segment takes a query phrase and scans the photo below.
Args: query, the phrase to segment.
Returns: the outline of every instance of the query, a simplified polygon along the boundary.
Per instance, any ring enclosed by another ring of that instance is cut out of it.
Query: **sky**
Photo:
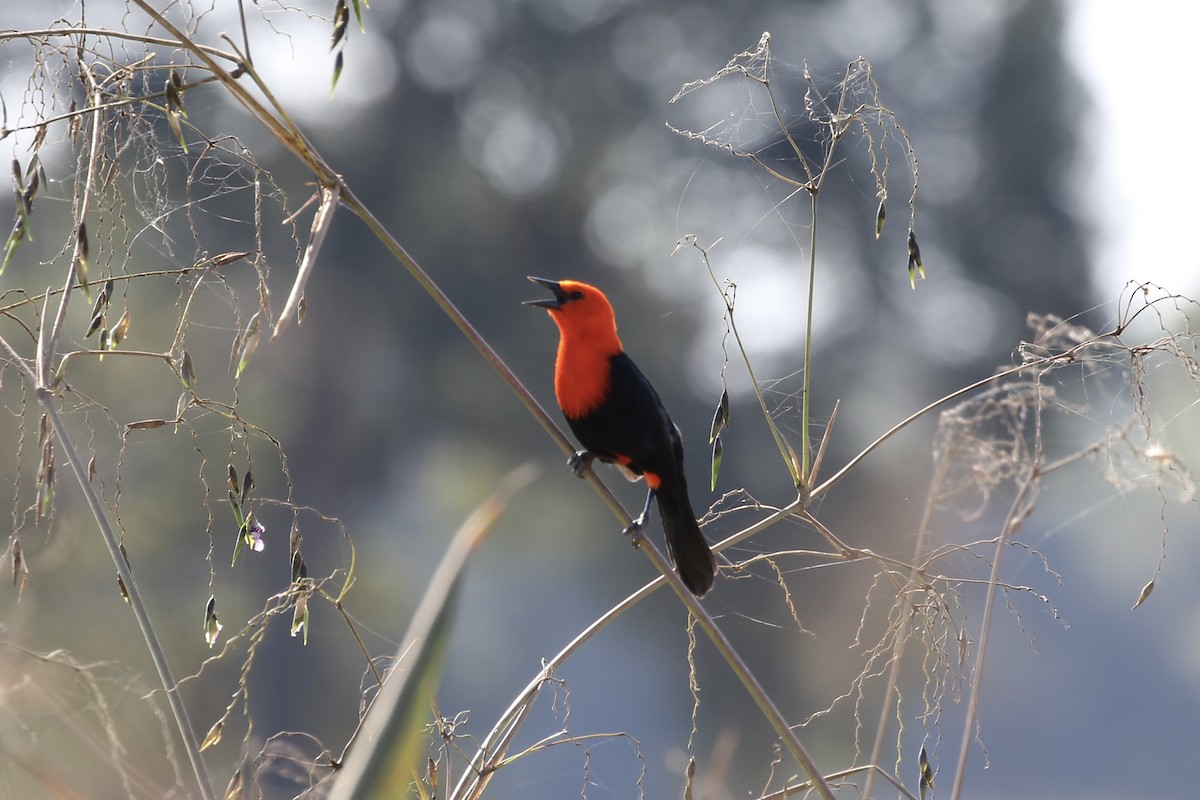
[[[1196,30],[1200,30],[1200,4],[1167,0],[1146,0],[1134,6],[1102,0],[1071,0],[1067,48],[1091,94],[1094,115],[1085,121],[1087,149],[1080,160],[1081,194],[1094,229],[1090,237],[1098,300],[1111,299],[1128,280],[1153,281],[1172,291],[1195,296],[1200,290],[1200,250],[1195,245],[1199,202],[1187,171],[1194,160],[1190,145],[1198,113],[1191,103]]]

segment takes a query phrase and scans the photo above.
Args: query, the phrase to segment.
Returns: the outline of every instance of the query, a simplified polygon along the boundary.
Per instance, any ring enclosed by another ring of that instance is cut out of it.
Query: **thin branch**
[[[86,243],[84,239],[87,217],[94,191],[99,158],[102,113],[97,110],[93,113],[91,137],[85,180],[78,208],[75,213],[76,231],[73,256],[68,263],[67,274],[56,316],[48,336],[41,342],[43,346],[38,352],[40,371],[38,378],[40,385],[49,385],[53,359],[64,324],[73,284],[83,279],[83,275],[79,274],[78,266],[85,257]],[[90,104],[94,107],[101,103],[101,92],[88,66],[81,63],[80,68],[89,86]],[[41,325],[47,324],[44,318]]]
[[[319,190],[321,201],[312,221],[310,237],[289,296],[273,330],[271,338],[276,338],[285,328],[291,318],[296,315],[309,278],[315,266],[316,260],[333,219],[340,195],[340,188],[337,183],[330,186],[322,185]]]
[[[889,728],[892,697],[896,693],[903,656],[909,636],[909,630],[915,615],[911,613],[901,613],[899,617],[899,628],[893,638],[894,649],[883,694],[883,700],[869,761],[876,764],[881,762],[883,749]],[[921,519],[918,526],[913,558],[909,576],[909,587],[917,585],[922,571],[922,557],[927,546],[935,506],[934,498],[938,489],[942,484],[950,464],[949,458],[939,461],[930,486],[929,498],[924,507]],[[877,775],[872,771],[867,776],[862,795],[863,800],[870,800]],[[897,592],[897,598],[908,598],[908,591]]]
[[[852,458],[835,474],[811,491],[812,497],[818,497],[827,492],[845,477],[862,461],[896,434],[931,411],[989,384],[1031,369],[1047,366],[1056,362],[1073,360],[1076,353],[1092,345],[1109,334],[1101,334],[1094,338],[1079,344],[1061,353],[1051,355],[1021,364],[979,380],[942,397],[926,405],[889,429]]]
[[[1003,556],[1011,537],[1020,526],[1020,522],[1028,511],[1029,496],[1036,491],[1041,478],[1042,446],[1042,385],[1040,380],[1037,385],[1037,400],[1034,411],[1035,428],[1033,449],[1029,470],[1010,506],[997,539],[985,596],[975,663],[973,670],[957,764],[950,800],[959,800],[962,795],[971,744],[975,739],[973,732],[977,720],[986,655],[991,634],[996,595],[1000,586],[1000,574]]]
[[[177,40],[150,36],[113,28],[62,27],[32,30],[8,31],[0,31],[0,44],[13,39],[44,39],[52,37],[82,36],[133,41],[150,45],[174,48],[180,44]],[[238,59],[235,55],[207,45],[196,45],[208,54],[236,63]]]
[[[145,641],[178,728],[203,800],[215,800],[211,782],[185,705],[181,697],[160,639],[157,635],[132,570],[120,549],[120,543],[110,523],[102,501],[89,480],[87,470],[55,405],[53,393],[47,388],[37,384],[34,374],[4,339],[0,337],[0,344],[25,377],[35,388],[38,399],[55,432],[57,438],[87,502],[126,591],[125,594]]]

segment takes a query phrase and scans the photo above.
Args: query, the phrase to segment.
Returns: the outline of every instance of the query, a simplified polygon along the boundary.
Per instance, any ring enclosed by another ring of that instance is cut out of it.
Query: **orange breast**
[[[556,398],[561,409],[568,418],[578,419],[593,411],[603,403],[608,394],[611,368],[608,356],[600,354],[595,348],[572,346],[566,336],[560,342],[556,361],[555,378]]]

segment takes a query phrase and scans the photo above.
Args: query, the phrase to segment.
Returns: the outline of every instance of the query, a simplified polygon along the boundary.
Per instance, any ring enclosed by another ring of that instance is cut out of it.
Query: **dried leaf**
[[[309,625],[309,614],[308,601],[309,593],[306,591],[301,591],[297,595],[294,607],[294,614],[290,633],[293,638],[302,630],[303,632],[303,644],[307,646]]]
[[[242,769],[238,768],[231,777],[230,781],[223,796],[224,800],[240,800],[243,796],[243,788]]]
[[[0,262],[0,274],[2,276],[12,257],[16,252],[24,236],[24,222],[22,218],[18,217],[13,229],[5,243],[4,250],[4,257],[3,262]]]
[[[20,539],[14,537],[11,544],[10,553],[12,572],[12,581],[15,588],[18,584],[22,573],[27,570],[23,560]]]
[[[49,518],[53,505],[54,491],[54,466],[52,461],[46,467],[44,474],[39,481],[39,496],[36,516],[38,521]]]
[[[337,84],[344,67],[344,51],[339,50],[335,57],[335,61],[331,84],[330,93],[332,94]]]
[[[256,251],[239,251],[237,252],[230,252],[219,254],[213,257],[209,260],[209,264],[214,268],[220,268],[244,259],[253,254]]]
[[[233,464],[228,464],[228,470],[229,490],[231,494],[235,494],[239,491],[240,483],[236,469]]]
[[[131,323],[131,319],[127,308],[123,313],[121,317],[111,330],[109,337],[110,343],[110,347],[115,349],[124,340],[128,333]]]
[[[39,522],[48,518],[52,509],[54,493],[55,466],[53,440],[46,440],[42,448],[42,453],[36,479],[38,501],[36,509],[36,517]]]
[[[48,123],[44,123],[38,127],[33,140],[28,149],[31,151],[38,151],[44,143],[48,129]],[[27,170],[27,174],[34,169],[32,162],[30,166]],[[36,155],[34,160],[37,160]]]
[[[1134,610],[1144,603],[1150,596],[1155,586],[1155,580],[1152,579],[1143,587],[1135,603],[1130,610]]]
[[[228,500],[236,522],[240,531],[245,527],[245,520],[238,498],[237,491],[231,489],[227,494]]]
[[[335,11],[333,21],[334,26],[332,33],[330,50],[332,51],[341,41],[345,35],[349,20],[349,11],[345,0],[337,0],[335,7]]]
[[[362,7],[370,8],[368,0],[352,0],[352,4],[359,27],[361,32],[365,32],[365,26],[363,20]]]
[[[182,382],[186,388],[194,394],[197,394],[197,385],[198,383],[190,353],[185,349],[181,355],[179,366],[179,375]]]
[[[243,505],[248,502],[253,492],[254,484],[252,472],[248,470],[244,477],[241,488],[240,501]]]
[[[235,336],[231,348],[228,369],[230,374],[234,374],[237,360],[241,350],[242,334],[240,331]]]
[[[105,321],[105,314],[115,288],[114,280],[110,279],[105,282],[103,290],[98,294],[92,308],[92,318],[84,338],[88,338],[103,326]],[[77,252],[78,250],[78,239],[77,241]]]
[[[168,421],[164,419],[148,419],[130,423],[126,425],[126,432],[134,430],[147,430],[162,427],[168,424]]]
[[[307,565],[298,549],[293,553],[292,562],[292,575],[291,579],[293,583],[306,579],[308,576]]]
[[[245,528],[244,524],[239,528],[235,542],[235,548],[231,560],[231,568],[236,566],[237,561],[241,551],[245,543]],[[240,509],[235,506],[235,516],[241,517]],[[231,503],[235,502],[235,498],[231,492],[230,497]]]
[[[128,604],[131,602],[129,596],[128,590],[119,572],[117,575],[117,580],[118,588],[123,600]]]
[[[920,794],[921,800],[925,800],[928,791],[932,791],[934,787],[934,774],[925,749],[923,746],[919,755],[920,778],[919,783]]]
[[[110,279],[105,282],[105,286],[101,292],[97,297],[92,309],[91,313],[93,317],[99,315],[108,307],[115,288],[114,280]]]
[[[719,434],[714,440],[712,446],[711,471],[711,482],[710,491],[715,491],[719,471],[723,455],[723,446]]]
[[[915,288],[915,278],[918,273],[923,280],[925,275],[919,247],[914,232],[911,228],[908,235],[908,270],[911,288]]]
[[[77,227],[74,255],[74,261],[76,278],[87,299],[91,301],[91,292],[87,280],[89,261],[89,243],[85,221],[80,221]]]
[[[219,621],[215,609],[215,595],[210,595],[206,607],[204,623],[204,635],[205,641],[211,649],[214,646],[223,627]]]
[[[210,728],[203,741],[200,746],[200,751],[202,752],[212,746],[216,745],[221,739],[223,733],[224,719],[220,719]]]
[[[37,163],[37,171],[35,177],[41,181],[39,182],[49,185],[49,180],[45,172],[44,167],[39,159],[35,159]]]
[[[40,184],[42,173],[39,166],[39,160],[35,156],[27,168],[26,172],[29,182],[21,196],[27,212],[32,210],[33,202],[36,197]]]
[[[86,332],[85,331],[84,339],[88,338],[103,326],[105,321],[105,316],[103,311],[93,316]]]
[[[77,114],[78,108],[76,100],[72,99],[68,107],[69,123],[68,137],[72,145],[77,145],[79,136],[81,129],[81,116]]]
[[[174,108],[169,106],[167,109],[167,118],[169,126],[184,153],[188,153],[188,146],[179,119],[179,112]]]
[[[242,343],[237,359],[237,367],[235,373],[235,379],[240,377],[258,346],[260,337],[260,312],[256,311],[250,320],[245,331],[242,335]]]
[[[877,210],[875,230],[875,238],[878,240],[881,236],[885,224],[886,216],[886,211],[885,200],[881,197]]]
[[[710,431],[710,444],[714,442],[727,425],[729,420],[730,412],[730,403],[727,389],[724,389],[721,396],[717,409],[715,411]]]
[[[795,482],[796,488],[802,489],[806,478],[803,474],[802,469],[802,465],[789,441],[785,437],[782,440],[787,452],[790,470]]]
[[[10,239],[15,246],[22,239],[33,240],[29,216],[32,210],[33,200],[37,190],[37,184],[36,175],[28,187],[26,187],[18,159],[13,159],[12,163],[14,192],[17,196],[16,208],[17,218],[13,233]]]

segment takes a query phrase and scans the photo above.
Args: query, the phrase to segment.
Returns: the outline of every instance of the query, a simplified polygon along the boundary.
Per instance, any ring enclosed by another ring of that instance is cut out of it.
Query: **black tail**
[[[692,593],[700,598],[713,587],[717,566],[714,557],[697,523],[688,498],[686,485],[670,485],[664,481],[655,492],[663,524],[667,548],[682,581]]]

